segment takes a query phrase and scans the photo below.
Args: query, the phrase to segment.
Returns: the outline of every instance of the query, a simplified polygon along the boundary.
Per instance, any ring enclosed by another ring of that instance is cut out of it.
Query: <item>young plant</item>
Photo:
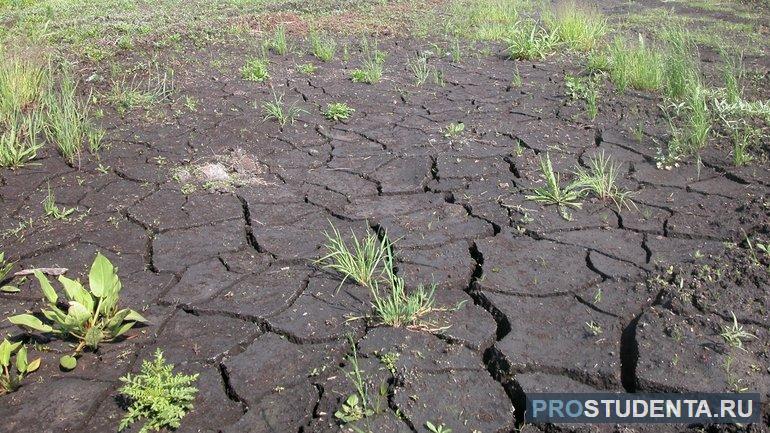
[[[374,233],[368,232],[365,238],[361,240],[351,231],[352,251],[347,245],[341,234],[332,223],[331,227],[332,233],[324,232],[327,241],[324,246],[327,254],[314,262],[324,268],[341,273],[344,277],[339,287],[343,285],[346,280],[350,278],[360,285],[371,289],[380,273],[379,267],[389,250],[387,236],[381,243]]]
[[[367,40],[364,40],[362,48],[363,58],[361,68],[355,69],[351,72],[351,79],[353,82],[370,84],[378,83],[382,77],[385,58],[385,54],[377,48],[376,43],[370,46]]]
[[[680,100],[686,98],[688,94],[695,90],[694,87],[700,85],[700,72],[697,57],[697,46],[693,41],[688,31],[682,27],[678,26],[667,29],[664,33],[664,38],[667,43],[667,49],[665,55],[665,64],[664,68],[666,95],[675,100]]]
[[[443,424],[435,424],[430,421],[426,421],[425,426],[430,433],[452,433],[452,429],[451,429],[447,427]]]
[[[77,84],[68,71],[62,77],[58,91],[49,90],[46,102],[47,110],[47,117],[46,134],[50,142],[55,143],[64,159],[71,165],[75,165],[79,160],[90,126],[87,121],[88,109],[88,103],[80,101],[77,97]]]
[[[26,375],[35,371],[39,368],[41,360],[38,358],[32,361],[28,361],[27,350],[21,342],[13,343],[4,338],[0,345],[0,396],[16,391],[19,387]],[[15,362],[10,359],[16,351]]]
[[[743,346],[743,341],[749,339],[757,337],[745,330],[744,327],[739,324],[734,313],[731,313],[733,318],[733,323],[729,326],[723,326],[720,335],[729,346],[746,351]]]
[[[465,127],[464,122],[459,122],[457,123],[451,123],[446,126],[444,130],[444,138],[452,138],[460,135],[464,131]]]
[[[351,369],[346,375],[355,388],[356,392],[348,396],[334,415],[341,423],[349,423],[358,421],[371,416],[380,411],[380,399],[372,403],[369,393],[367,385],[359,365],[355,343],[351,339],[350,343],[352,350],[352,354],[347,359]],[[380,398],[384,397],[387,393],[387,387],[381,387]]]
[[[243,79],[258,82],[262,82],[268,78],[269,78],[268,66],[268,62],[261,58],[252,58],[247,60],[241,70],[241,75]]]
[[[598,109],[597,104],[599,96],[598,89],[598,81],[591,78],[580,78],[569,75],[565,76],[565,84],[572,100],[583,100],[586,105],[586,112],[593,121],[598,113]]]
[[[633,45],[621,38],[616,38],[608,49],[610,79],[620,91],[624,91],[629,87],[638,90],[658,90],[664,85],[664,75],[666,58],[664,52],[654,47],[649,47],[641,35],[637,44]]]
[[[599,324],[594,321],[590,321],[585,323],[587,329],[590,334],[594,336],[597,336],[603,333],[603,330],[600,324]]]
[[[270,42],[270,47],[272,51],[279,55],[285,55],[289,51],[289,47],[286,35],[286,29],[284,25],[280,25],[275,28],[272,40]]]
[[[761,136],[761,132],[747,124],[740,128],[734,128],[732,132],[733,151],[732,152],[734,166],[744,166],[749,164],[755,160],[755,158],[751,151],[757,143],[757,139]]]
[[[553,52],[558,41],[557,36],[554,32],[547,30],[532,20],[527,20],[524,24],[520,24],[512,33],[508,41],[508,53],[511,59],[526,60],[542,60]]]
[[[723,65],[722,75],[725,85],[725,99],[728,104],[735,104],[742,100],[743,90],[741,84],[745,71],[743,64],[743,54],[733,55],[728,54],[726,50],[722,50],[721,56]]]
[[[119,379],[124,384],[119,390],[130,402],[128,412],[121,421],[118,428],[122,431],[141,419],[145,420],[139,433],[179,428],[181,420],[193,407],[193,403],[198,390],[194,383],[198,378],[199,374],[187,375],[181,373],[173,374],[174,365],[166,363],[162,351],[158,348],[155,353],[153,361],[143,360],[140,373],[134,377],[130,373]]]
[[[4,282],[7,279],[16,263],[10,262],[5,262],[5,252],[0,252],[0,283]]]
[[[65,291],[66,299],[61,305],[66,307],[66,311],[60,308],[60,299],[47,277],[38,270],[34,274],[39,282],[49,308],[41,311],[48,324],[31,314],[21,314],[7,318],[10,322],[24,328],[65,338],[73,338],[78,342],[72,355],[65,355],[60,358],[61,367],[69,371],[77,366],[77,358],[85,348],[96,350],[100,344],[115,340],[133,327],[137,322],[146,323],[146,319],[134,310],[118,308],[119,295],[122,286],[115,269],[108,259],[99,253],[92,264],[89,274],[89,290],[87,291],[79,281],[60,276],[58,279]]]
[[[301,113],[306,113],[306,111],[298,107],[296,100],[287,106],[283,101],[284,93],[279,94],[273,92],[273,101],[267,101],[262,104],[262,108],[265,113],[264,120],[274,119],[283,127],[288,123],[293,124]]]
[[[559,41],[564,43],[572,49],[577,51],[586,52],[591,51],[600,41],[609,29],[606,19],[597,8],[579,5],[575,0],[565,0],[558,4],[554,13],[546,15],[546,22],[548,26],[556,35]]]
[[[426,56],[421,55],[413,59],[408,61],[408,65],[411,71],[415,78],[415,85],[420,86],[426,82],[430,75],[432,70],[430,65],[428,64],[428,60]]]
[[[5,167],[13,169],[21,167],[33,159],[37,156],[37,152],[43,145],[38,141],[38,137],[42,129],[42,123],[39,111],[34,110],[25,115],[18,112],[11,114],[4,129],[0,134],[0,167]]]
[[[316,72],[317,68],[313,63],[305,63],[297,66],[298,70],[302,73],[306,75],[312,75]]]
[[[334,121],[346,120],[356,111],[345,103],[341,103],[332,103],[328,104],[326,109],[324,113],[325,118],[329,120]]]
[[[582,195],[590,193],[603,200],[608,201],[612,201],[620,212],[624,208],[630,209],[636,204],[631,200],[632,192],[623,190],[617,186],[617,179],[620,173],[620,164],[614,164],[609,156],[605,157],[604,151],[599,155],[588,159],[588,168],[579,167],[575,173],[576,178],[572,186]]]
[[[561,214],[565,219],[571,219],[566,209],[568,207],[579,209],[583,206],[580,202],[580,192],[572,183],[564,188],[560,187],[560,176],[554,172],[550,157],[547,153],[545,158],[540,157],[540,167],[546,181],[546,186],[535,188],[532,194],[524,196],[527,200],[531,200],[546,205],[557,205]]]
[[[75,212],[75,208],[60,207],[56,204],[54,195],[49,185],[47,195],[43,202],[43,207],[45,215],[49,217],[53,218],[57,220],[67,220],[71,214]]]
[[[331,36],[313,31],[309,34],[309,39],[311,47],[311,52],[315,57],[324,62],[328,62],[333,59],[337,48],[337,43]]]

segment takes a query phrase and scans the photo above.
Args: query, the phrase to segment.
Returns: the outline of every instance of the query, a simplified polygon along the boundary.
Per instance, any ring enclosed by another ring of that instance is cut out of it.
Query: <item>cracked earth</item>
[[[316,75],[308,77],[297,72],[294,59],[271,57],[271,85],[240,80],[239,67],[249,48],[227,45],[188,53],[185,61],[163,54],[177,72],[176,91],[201,101],[196,113],[181,113],[169,102],[150,113],[135,110],[122,117],[106,106],[104,119],[109,147],[100,157],[107,174],[88,161],[77,171],[50,150],[35,166],[0,174],[2,230],[12,229],[22,221],[43,221],[41,203],[50,184],[59,204],[79,209],[71,222],[34,223],[20,236],[4,237],[2,249],[22,267],[65,266],[71,275],[83,275],[98,250],[120,268],[124,305],[141,311],[153,324],[130,332],[130,337],[83,356],[76,371],[64,374],[55,366],[67,344],[48,340],[41,370],[17,392],[2,398],[3,432],[101,432],[114,430],[123,412],[116,398],[120,375],[133,371],[160,346],[180,371],[201,373],[195,408],[183,421],[180,432],[329,432],[342,430],[333,415],[354,388],[345,375],[352,338],[371,389],[386,384],[380,412],[357,426],[375,432],[426,432],[425,421],[443,423],[454,432],[565,431],[683,431],[685,427],[550,426],[524,424],[523,403],[527,393],[554,391],[726,391],[737,379],[768,401],[770,394],[770,294],[767,271],[752,265],[745,250],[736,246],[745,234],[768,236],[770,174],[764,165],[734,168],[725,149],[709,148],[700,168],[691,163],[669,171],[656,169],[654,157],[664,129],[655,101],[644,95],[605,92],[596,122],[585,122],[581,105],[566,103],[563,75],[580,69],[561,56],[545,62],[513,62],[493,53],[456,64],[438,58],[446,84],[415,87],[403,59],[413,56],[413,40],[393,40],[382,45],[388,54],[384,81],[372,86],[351,83],[346,77],[357,62],[320,64]],[[351,318],[369,314],[372,299],[366,289],[347,283],[311,264],[319,255],[330,222],[345,233],[386,232],[395,243],[398,271],[410,287],[435,282],[438,305],[463,307],[438,313],[431,319],[447,328],[432,332],[373,326]],[[618,211],[612,204],[589,200],[566,221],[556,209],[525,200],[526,193],[543,182],[538,163],[546,151],[563,175],[601,152],[622,164],[621,186],[633,191],[638,209]],[[249,159],[251,181],[218,190],[199,187],[185,195],[174,170],[228,158]],[[264,121],[258,106],[276,90],[307,110],[293,126]],[[39,308],[39,287],[27,282],[20,293],[0,295],[3,316]],[[742,351],[726,347],[718,332],[732,321],[731,313],[756,336]],[[346,102],[357,111],[346,123],[328,122],[319,110],[331,102]],[[467,128],[459,137],[445,138],[442,129],[451,122],[463,122]],[[399,353],[395,371],[387,370],[378,358],[384,353]],[[520,88],[510,88],[510,77],[517,67],[524,81]],[[19,330],[2,321],[2,332],[19,336]],[[215,56],[224,62],[218,70],[207,65]],[[723,368],[727,356],[735,359],[732,371]],[[588,322],[601,327],[598,336],[588,331]],[[633,132],[641,123],[646,134],[636,138]]]

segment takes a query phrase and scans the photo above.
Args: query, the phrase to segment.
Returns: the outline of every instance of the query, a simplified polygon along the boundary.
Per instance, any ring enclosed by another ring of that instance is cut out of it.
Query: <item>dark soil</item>
[[[65,342],[44,340],[43,365],[18,392],[2,397],[0,430],[10,432],[101,432],[114,430],[123,412],[117,399],[118,377],[134,370],[160,346],[181,371],[201,373],[194,411],[182,422],[181,432],[328,432],[342,429],[333,414],[354,390],[346,375],[351,337],[374,396],[384,387],[377,414],[356,425],[375,432],[426,432],[425,422],[443,423],[454,432],[510,432],[525,419],[521,403],[529,391],[727,391],[735,381],[763,395],[766,422],[770,395],[770,298],[767,255],[753,262],[743,239],[770,238],[770,174],[767,166],[733,167],[726,147],[719,145],[705,155],[702,168],[689,163],[670,171],[655,168],[656,143],[664,140],[665,129],[655,98],[603,88],[597,121],[588,121],[581,104],[566,102],[563,74],[581,72],[567,56],[536,63],[507,61],[502,52],[465,58],[459,65],[435,57],[430,62],[444,72],[445,85],[414,86],[406,63],[422,42],[400,39],[380,42],[388,54],[384,81],[371,86],[349,82],[348,73],[359,61],[320,63],[311,58],[271,57],[271,82],[262,84],[240,80],[242,60],[255,52],[252,47],[220,45],[159,53],[176,72],[176,100],[121,115],[105,105],[108,148],[95,160],[84,160],[80,169],[69,167],[50,149],[31,167],[0,173],[2,231],[32,218],[32,226],[2,240],[2,250],[22,268],[60,266],[82,276],[98,250],[120,267],[123,305],[142,311],[153,323],[83,356],[75,372],[59,372],[56,358],[68,348]],[[368,326],[360,317],[368,314],[371,298],[367,290],[345,282],[311,264],[319,256],[330,221],[343,232],[375,230],[397,240],[398,270],[410,287],[436,282],[439,306],[464,305],[431,318],[440,330],[429,332]],[[556,210],[523,199],[532,187],[542,183],[537,160],[547,152],[563,176],[601,151],[623,164],[621,185],[636,192],[637,209],[619,212],[613,204],[591,199],[567,221]],[[174,169],[224,160],[251,166],[246,183],[183,194]],[[263,121],[259,106],[276,90],[308,111],[282,131],[274,121]],[[0,295],[2,316],[40,308],[40,288],[28,281],[19,293]],[[615,427],[525,425],[522,431],[700,431],[698,426]],[[70,222],[47,221],[40,206],[49,184],[60,204],[79,209]],[[732,313],[755,338],[745,341],[745,351],[727,347],[718,333],[732,322]],[[347,122],[331,123],[319,111],[331,102],[345,102],[357,110]],[[458,138],[445,138],[442,129],[451,122],[463,122],[467,128]],[[309,61],[319,65],[315,76],[299,74],[295,64]],[[199,100],[195,113],[180,106],[181,95]],[[399,354],[393,372],[380,361],[383,354]],[[524,80],[521,89],[509,86],[516,67]],[[19,330],[2,321],[3,332],[20,337]],[[633,134],[638,124],[646,131],[640,141]],[[588,322],[602,327],[599,335],[589,332]],[[728,355],[735,360],[729,373],[723,366]],[[107,70],[81,70],[83,77]],[[745,431],[767,431],[754,425]]]

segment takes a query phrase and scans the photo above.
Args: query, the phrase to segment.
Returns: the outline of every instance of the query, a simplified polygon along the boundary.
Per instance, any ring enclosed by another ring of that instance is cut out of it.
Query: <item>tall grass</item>
[[[595,48],[602,38],[610,30],[606,19],[596,7],[578,4],[575,0],[562,0],[556,7],[554,11],[544,10],[544,19],[546,24],[556,35],[559,40],[575,51],[587,52]]]
[[[688,31],[679,26],[667,29],[662,35],[667,44],[665,67],[665,87],[667,96],[676,100],[684,99],[700,85],[700,69],[698,63],[697,48]]]
[[[87,101],[77,97],[77,83],[70,72],[65,70],[62,74],[58,88],[52,85],[48,92],[46,102],[48,121],[46,127],[46,134],[49,141],[57,146],[59,152],[70,165],[78,165],[80,161],[82,150],[89,132],[91,128],[87,120],[89,107]]]
[[[648,46],[641,34],[637,43],[632,43],[622,38],[618,37],[609,45],[607,54],[609,58],[610,78],[619,90],[624,91],[629,87],[638,90],[652,91],[661,89],[665,80],[665,68],[666,56],[658,47]]]
[[[38,140],[40,135],[42,124],[42,102],[46,84],[49,78],[48,68],[43,59],[39,57],[29,56],[22,58],[8,55],[4,53],[0,65],[0,167],[18,168],[36,157],[37,152],[42,145]]]
[[[450,3],[447,9],[449,17],[445,20],[445,29],[446,33],[478,40],[491,41],[503,41],[509,38],[520,20],[519,10],[528,2],[516,0],[455,0]]]

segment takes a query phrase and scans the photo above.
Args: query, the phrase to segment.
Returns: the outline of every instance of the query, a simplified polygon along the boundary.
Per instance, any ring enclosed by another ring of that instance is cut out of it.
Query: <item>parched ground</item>
[[[654,160],[666,128],[654,98],[633,92],[621,95],[603,86],[598,119],[589,121],[580,102],[568,102],[563,76],[582,70],[570,56],[558,55],[541,62],[510,61],[500,46],[486,54],[469,54],[458,64],[443,55],[430,60],[443,74],[445,83],[416,86],[406,61],[430,43],[398,36],[379,41],[387,56],[383,82],[373,85],[351,83],[348,77],[360,57],[323,63],[309,57],[270,55],[271,80],[260,84],[240,79],[240,67],[256,48],[244,43],[217,43],[156,51],[161,62],[175,69],[175,92],[197,102],[191,109],[180,98],[124,113],[103,106],[108,147],[75,169],[48,147],[34,165],[0,174],[1,249],[22,268],[60,266],[82,276],[98,250],[119,266],[124,305],[141,311],[153,324],[132,331],[127,339],[101,346],[97,353],[85,353],[74,372],[59,371],[57,358],[69,348],[64,342],[39,340],[44,365],[17,392],[0,398],[0,430],[11,432],[113,432],[122,414],[118,377],[133,371],[159,347],[180,371],[201,373],[195,408],[183,421],[180,432],[327,432],[343,430],[333,415],[354,388],[345,375],[353,339],[373,394],[385,383],[379,413],[355,425],[366,432],[426,432],[426,422],[443,423],[454,432],[563,431],[700,431],[697,426],[553,426],[524,424],[523,401],[528,392],[628,391],[717,392],[746,388],[764,396],[764,424],[770,422],[770,300],[768,258],[755,265],[743,239],[770,237],[770,172],[765,162],[736,169],[726,148],[710,147],[701,162],[661,171]],[[345,282],[315,266],[331,223],[343,231],[387,233],[395,242],[399,271],[410,288],[435,282],[438,306],[462,308],[435,313],[433,333],[369,325],[357,318],[370,313],[369,291]],[[523,198],[543,181],[538,160],[548,152],[557,172],[566,174],[600,153],[622,164],[621,186],[635,192],[636,209],[619,211],[613,204],[590,199],[567,220],[553,207],[544,207]],[[280,128],[275,121],[264,121],[260,105],[276,92],[305,110],[296,123]],[[0,295],[2,317],[40,308],[39,287],[28,281],[19,293]],[[50,185],[59,205],[78,208],[70,221],[45,222],[41,204]],[[728,347],[719,335],[734,315],[756,338],[745,340],[745,350]],[[331,123],[321,113],[330,102],[345,102],[356,110],[348,121]],[[229,180],[213,183],[185,174],[201,167],[224,169]],[[109,74],[107,64],[82,67],[83,78]],[[464,122],[464,133],[448,139],[443,130],[450,122]],[[319,66],[314,76],[300,73],[297,65],[308,61]],[[399,354],[393,372],[380,360],[384,354]],[[3,334],[21,334],[5,320],[0,325]],[[768,431],[765,424],[723,430]],[[94,84],[96,92],[109,90],[107,81]],[[523,85],[510,85],[517,69]],[[17,232],[8,231],[29,220],[33,223]]]

